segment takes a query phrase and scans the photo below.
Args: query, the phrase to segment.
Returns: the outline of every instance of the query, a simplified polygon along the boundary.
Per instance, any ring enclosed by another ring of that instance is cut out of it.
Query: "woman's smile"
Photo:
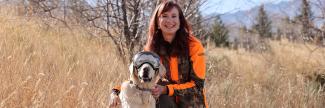
[[[180,26],[179,13],[179,11],[175,8],[173,8],[168,11],[161,14],[158,21],[159,28],[161,29],[163,36],[166,41],[171,42],[174,38],[176,33]]]

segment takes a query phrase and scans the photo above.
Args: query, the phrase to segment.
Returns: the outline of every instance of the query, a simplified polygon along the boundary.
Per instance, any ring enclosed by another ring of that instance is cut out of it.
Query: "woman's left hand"
[[[155,99],[160,98],[158,97],[162,94],[168,94],[166,93],[167,89],[166,86],[156,85],[152,90],[152,96],[153,94],[154,98],[157,98]]]

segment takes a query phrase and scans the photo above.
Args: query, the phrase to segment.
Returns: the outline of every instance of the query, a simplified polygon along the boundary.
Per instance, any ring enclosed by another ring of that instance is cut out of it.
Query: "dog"
[[[119,97],[121,101],[122,107],[123,108],[155,108],[156,104],[156,101],[151,92],[152,88],[154,88],[158,80],[164,75],[165,75],[166,71],[165,67],[160,63],[160,60],[158,55],[152,52],[143,51],[136,54],[133,58],[133,60],[129,67],[130,77],[129,81],[123,82],[121,86],[121,91]]]

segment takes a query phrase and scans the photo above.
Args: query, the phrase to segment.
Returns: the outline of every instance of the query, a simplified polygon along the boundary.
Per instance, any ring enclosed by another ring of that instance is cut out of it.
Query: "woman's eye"
[[[176,18],[178,16],[172,16],[172,18]]]

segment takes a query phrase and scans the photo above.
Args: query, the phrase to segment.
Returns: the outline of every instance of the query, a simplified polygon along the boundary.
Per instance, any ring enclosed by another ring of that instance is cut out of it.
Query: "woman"
[[[157,102],[157,108],[174,108],[178,107],[182,108],[186,108],[190,107],[195,108],[203,108],[207,107],[207,105],[204,90],[205,72],[206,68],[205,61],[204,49],[202,45],[199,40],[194,37],[191,33],[192,31],[183,14],[179,5],[172,1],[168,0],[160,4],[155,10],[150,22],[149,28],[148,39],[146,44],[143,50],[155,52],[160,56],[162,63],[166,68],[167,73],[166,78],[168,80],[160,81],[158,84],[152,91],[153,96],[159,98]],[[112,105],[116,105],[119,101],[116,94],[120,91],[114,89],[113,97],[114,97]]]

